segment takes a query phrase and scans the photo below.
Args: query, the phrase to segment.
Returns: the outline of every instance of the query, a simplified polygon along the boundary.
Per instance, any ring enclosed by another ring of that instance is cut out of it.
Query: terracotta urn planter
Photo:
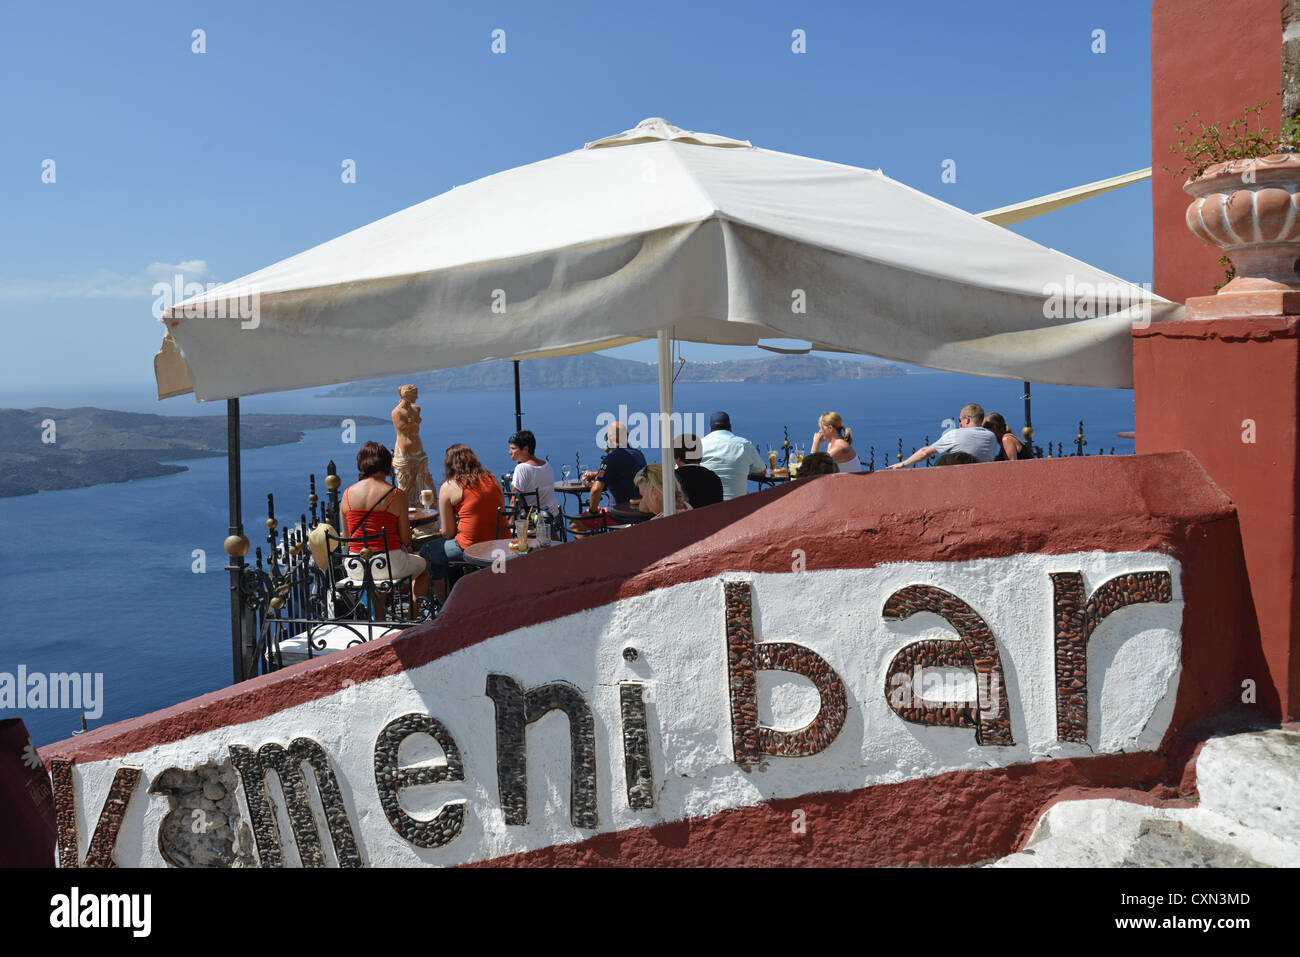
[[[1300,167],[1300,153],[1278,153],[1254,159],[1235,160],[1213,165],[1183,185],[1193,199],[1186,212],[1187,227],[1200,239],[1225,251],[1236,268],[1236,276],[1214,296],[1188,300],[1188,316],[1268,315],[1291,311],[1300,300]]]

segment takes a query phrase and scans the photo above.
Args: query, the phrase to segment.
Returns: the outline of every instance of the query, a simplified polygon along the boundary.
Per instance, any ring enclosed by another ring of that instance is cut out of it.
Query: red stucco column
[[[1286,721],[1300,717],[1300,604],[1296,580],[1298,474],[1297,415],[1300,404],[1300,316],[1156,323],[1133,332],[1137,453],[1188,450],[1237,506],[1247,567],[1269,674],[1239,676],[1275,686]]]
[[[1151,13],[1151,82],[1152,190],[1154,237],[1154,293],[1175,301],[1208,294],[1224,276],[1224,267],[1217,263],[1222,251],[1201,242],[1186,229],[1184,215],[1190,198],[1182,190],[1183,179],[1162,167],[1178,170],[1183,164],[1169,149],[1178,139],[1175,123],[1186,123],[1197,111],[1206,123],[1226,123],[1256,104],[1271,100],[1262,117],[1263,124],[1276,131],[1280,126],[1281,54],[1283,39],[1281,0],[1234,0],[1230,5],[1218,0],[1154,0]]]

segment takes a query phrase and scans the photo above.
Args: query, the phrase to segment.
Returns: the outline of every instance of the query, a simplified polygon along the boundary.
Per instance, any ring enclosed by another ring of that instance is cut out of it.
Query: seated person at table
[[[423,547],[419,553],[429,561],[430,575],[441,583],[445,579],[449,561],[463,559],[464,549],[471,545],[496,540],[498,509],[504,508],[504,497],[497,479],[483,467],[471,449],[463,444],[455,444],[446,450],[444,462],[445,480],[439,490],[438,500],[441,534]]]
[[[800,480],[821,475],[836,474],[842,470],[829,453],[817,451],[806,455],[798,468],[797,476]]]
[[[1008,429],[1004,417],[998,413],[987,413],[984,418],[983,426],[995,435],[1001,447],[994,461],[1006,461],[1032,458],[1032,454],[1027,451],[1023,442]]]
[[[651,514],[655,518],[663,517],[664,501],[664,487],[661,463],[655,463],[645,467],[635,475],[634,481],[641,494],[640,511]],[[682,512],[691,509],[684,496],[680,484],[673,478],[673,487],[675,498],[675,512]]]
[[[971,455],[979,462],[990,462],[995,459],[1000,447],[999,442],[989,430],[983,428],[984,410],[980,405],[974,403],[963,406],[958,417],[958,427],[947,431],[931,445],[923,446],[906,459],[888,466],[889,470],[907,467],[935,455],[943,456],[951,452],[959,452]]]
[[[427,564],[423,559],[405,551],[411,541],[407,497],[404,491],[391,485],[389,479],[392,469],[392,453],[379,442],[367,441],[357,453],[358,481],[344,491],[340,504],[345,536],[351,538],[368,537],[366,542],[353,542],[348,550],[354,555],[367,546],[377,554],[370,559],[372,577],[379,579],[414,577],[413,589],[415,596],[424,595],[428,587]],[[348,567],[347,574],[354,581],[364,581],[364,569]],[[378,561],[386,555],[386,562]]]
[[[703,454],[701,464],[717,475],[723,484],[724,500],[730,500],[747,493],[750,474],[765,474],[768,464],[750,441],[732,432],[729,414],[719,410],[710,417],[710,431],[703,439],[701,445]]]
[[[686,434],[676,438],[674,442],[675,475],[691,507],[699,508],[723,501],[723,489],[721,481],[716,474],[701,465],[702,451],[699,440],[694,434]]]
[[[526,493],[525,500],[528,505],[537,505],[553,519],[560,514],[560,507],[556,499],[554,473],[551,464],[535,455],[536,441],[534,434],[528,430],[522,430],[509,437],[509,457],[516,463],[511,483],[515,493]],[[513,505],[520,506],[520,495],[514,495]]]
[[[589,510],[593,512],[599,509],[602,496],[606,490],[610,491],[616,505],[626,505],[637,496],[634,478],[638,471],[646,466],[646,461],[642,452],[629,446],[626,426],[620,422],[614,422],[608,426],[606,434],[607,451],[598,470],[583,473],[582,479],[592,481]]]
[[[838,471],[853,473],[862,471],[861,463],[851,444],[852,440],[852,432],[844,426],[841,416],[836,412],[828,412],[819,417],[819,430],[812,438],[811,452],[815,454],[824,450],[838,466]],[[803,476],[806,459],[799,469],[799,474]]]

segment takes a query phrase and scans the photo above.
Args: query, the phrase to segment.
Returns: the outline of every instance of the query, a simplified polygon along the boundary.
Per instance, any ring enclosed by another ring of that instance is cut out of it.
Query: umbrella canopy
[[[182,303],[163,313],[171,339],[155,361],[161,395],[192,391],[203,401],[452,367],[492,359],[574,354],[669,334],[679,340],[746,346],[767,339],[799,339],[817,348],[860,353],[946,370],[1059,384],[1132,387],[1130,324],[1145,315],[1158,319],[1179,307],[1126,282],[872,171],[754,147],[748,142],[682,130],[653,118],[633,129],[560,156],[486,177],[404,210]]]

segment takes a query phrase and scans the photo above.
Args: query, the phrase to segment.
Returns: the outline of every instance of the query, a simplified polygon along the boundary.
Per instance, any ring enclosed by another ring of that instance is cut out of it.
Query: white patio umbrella
[[[751,346],[765,339],[798,339],[818,348],[866,354],[939,369],[1057,384],[1132,387],[1130,324],[1181,308],[1126,282],[869,170],[754,147],[745,141],[681,130],[657,118],[557,157],[496,174],[449,191],[173,307],[163,314],[170,339],[156,361],[160,396],[192,391],[203,401],[453,367],[498,358],[534,358],[598,350],[653,337],[659,340],[661,413],[671,414],[670,339]],[[671,439],[661,428],[664,471],[671,475]]]

